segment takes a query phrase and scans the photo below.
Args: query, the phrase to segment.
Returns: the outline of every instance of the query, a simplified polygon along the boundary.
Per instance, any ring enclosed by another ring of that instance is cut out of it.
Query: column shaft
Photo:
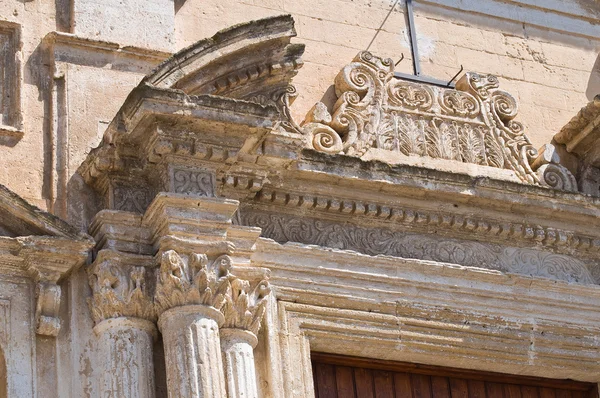
[[[229,398],[258,398],[258,394],[256,380],[256,374],[253,351],[257,341],[256,337],[251,332],[243,330],[226,328],[221,330],[221,347],[223,354],[223,360],[225,367],[225,371],[227,382],[227,392]]]
[[[159,318],[159,326],[163,335],[167,373],[168,392],[170,398],[225,398],[225,386],[220,345],[219,326],[218,320],[222,322],[222,314],[213,308],[202,305],[188,305],[172,308],[162,313]]]
[[[146,320],[134,318],[121,317],[108,319],[99,323],[94,329],[98,337],[102,373],[100,377],[100,396],[104,398],[153,398],[155,394],[153,354],[153,340],[156,335],[156,329],[153,323]]]

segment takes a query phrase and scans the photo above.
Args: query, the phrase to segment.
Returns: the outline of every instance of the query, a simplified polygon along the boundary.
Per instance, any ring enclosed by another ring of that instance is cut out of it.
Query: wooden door
[[[438,368],[414,364],[398,363],[358,358],[312,353],[313,376],[315,384],[315,397],[320,398],[598,398],[597,384],[526,377],[509,376],[500,374],[474,372],[455,369]]]

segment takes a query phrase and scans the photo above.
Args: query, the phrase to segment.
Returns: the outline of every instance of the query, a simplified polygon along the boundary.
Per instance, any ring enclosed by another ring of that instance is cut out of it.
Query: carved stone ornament
[[[210,261],[205,254],[193,254],[183,257],[173,250],[167,250],[162,255],[160,267],[157,279],[157,284],[155,296],[155,302],[158,312],[161,313],[173,307],[189,305],[205,305],[220,310],[225,305],[227,298],[231,293],[231,282],[234,277],[230,272],[232,265],[231,258],[225,254],[221,255]]]
[[[279,214],[272,214],[260,211],[243,211],[242,223],[263,228],[262,236],[269,238],[281,243],[295,242],[339,249],[351,250],[370,255],[385,255],[457,264],[470,267],[487,268],[510,273],[514,273],[587,284],[596,284],[600,282],[595,280],[584,263],[573,257],[524,248],[506,248],[501,245],[409,233],[379,228],[368,228],[345,223]]]
[[[271,291],[268,281],[264,280],[260,281],[257,285],[252,287],[249,281],[235,278],[231,282],[231,294],[226,297],[226,301],[221,311],[225,317],[224,328],[240,329],[249,331],[255,335],[257,335],[260,328],[262,319],[266,308],[267,298]]]
[[[151,321],[156,321],[156,314],[154,305],[147,281],[149,271],[146,267],[127,264],[127,259],[120,258],[117,254],[106,254],[107,250],[100,252],[99,256],[89,270],[89,281],[93,294],[89,301],[93,319],[97,323],[110,318],[126,317],[139,318]]]
[[[523,125],[514,120],[518,110],[517,102],[510,94],[499,89],[499,81],[495,76],[468,73],[459,80],[455,89],[445,88],[401,80],[394,77],[393,60],[379,58],[366,51],[358,54],[354,61],[342,69],[335,80],[335,88],[338,99],[331,115],[324,104],[318,103],[308,115],[303,126],[309,148],[328,153],[340,153],[360,157],[370,152],[384,158],[399,159],[415,156],[472,164],[513,171],[521,182],[548,186],[560,189],[573,190],[570,173],[560,164],[546,165],[542,171],[537,173],[531,166],[538,154],[525,134]]]

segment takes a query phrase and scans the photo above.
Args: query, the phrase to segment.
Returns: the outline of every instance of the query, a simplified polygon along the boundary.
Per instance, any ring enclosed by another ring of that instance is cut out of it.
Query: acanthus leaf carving
[[[281,243],[296,242],[346,250],[351,250],[370,255],[384,255],[457,264],[469,267],[486,268],[501,271],[587,284],[596,284],[600,282],[595,280],[587,266],[579,260],[569,256],[522,248],[503,247],[497,244],[446,238],[396,231],[380,228],[368,228],[347,223],[343,223],[257,211],[243,211],[241,215],[243,225],[255,226],[263,228],[262,235]]]
[[[257,336],[263,316],[266,309],[267,297],[271,292],[271,288],[267,280],[262,280],[254,286],[251,286],[250,282],[246,280],[235,278],[231,284],[231,295],[227,296],[225,304],[222,309],[225,319],[223,327],[228,328],[240,329],[249,331]]]
[[[324,104],[318,103],[308,115],[303,126],[307,146],[318,151],[334,154],[339,153],[360,157],[373,149],[390,152],[398,158],[413,156],[437,158],[509,170],[522,182],[555,188],[571,190],[571,179],[562,175],[557,181],[557,170],[565,171],[557,164],[543,168],[553,171],[538,172],[532,165],[539,154],[525,134],[523,125],[514,120],[518,112],[518,104],[510,94],[499,89],[499,80],[495,76],[468,72],[458,82],[455,89],[418,83],[395,78],[391,60],[377,57],[368,52],[360,52],[352,62],[342,69],[335,80],[337,100],[330,114]]]
[[[231,281],[234,277],[231,273],[232,261],[228,254],[223,254],[212,260],[205,254],[194,253],[183,257],[173,250],[168,250],[162,254],[155,295],[155,302],[158,312],[161,313],[173,307],[188,305],[205,305],[213,307],[218,310],[222,308],[231,292]]]
[[[152,321],[156,321],[156,314],[147,280],[148,276],[147,267],[126,265],[116,257],[110,257],[104,258],[99,258],[92,266],[89,271],[89,282],[92,289],[92,297],[88,300],[94,321],[98,323],[107,319],[121,317],[133,317]]]

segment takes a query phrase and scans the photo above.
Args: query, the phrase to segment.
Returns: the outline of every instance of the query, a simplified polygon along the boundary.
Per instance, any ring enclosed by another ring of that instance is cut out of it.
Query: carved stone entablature
[[[156,320],[156,314],[152,296],[153,268],[154,262],[152,257],[127,254],[105,249],[98,252],[96,259],[88,270],[89,282],[92,289],[92,296],[89,300],[92,317],[97,324],[107,319],[122,317],[127,317],[144,319],[152,322]]]
[[[290,82],[302,65],[303,45],[290,43],[295,33],[293,19],[289,16],[279,16],[238,25],[183,50],[169,58],[134,89],[108,127],[100,146],[92,151],[77,172],[100,194],[107,197],[108,208],[142,213],[157,192],[165,191],[210,197],[231,191],[237,197],[253,196],[262,185],[266,172],[228,171],[237,162],[274,165],[275,159],[282,158],[281,164],[295,159],[302,146],[302,133],[290,116],[289,105],[297,94]],[[133,174],[135,178],[127,180]]]
[[[560,149],[563,152],[567,165],[574,164],[571,168],[573,173],[576,174],[580,192],[594,196],[600,197],[600,95],[597,95],[594,99],[581,109],[576,116],[571,119],[554,137],[554,142]],[[568,159],[568,155],[575,159]]]
[[[457,264],[470,267],[486,268],[500,271],[586,284],[600,284],[600,263],[586,265],[582,261],[569,256],[525,248],[506,247],[496,244],[447,238],[440,236],[432,236],[391,230],[382,228],[372,228],[313,218],[271,213],[252,209],[243,209],[242,214],[242,222],[246,225],[261,227],[263,236],[281,243],[294,242],[346,250],[351,250],[370,255],[385,255]],[[591,271],[592,265],[595,269],[595,274],[599,279],[594,278]]]
[[[468,73],[459,80],[455,89],[445,88],[402,80],[394,77],[392,60],[379,58],[368,52],[360,52],[352,63],[343,68],[334,81],[337,99],[331,115],[323,103],[317,103],[306,119],[303,128],[310,148],[329,153],[342,153],[367,159],[377,159],[392,163],[418,164],[427,167],[454,167],[460,172],[469,172],[460,163],[478,165],[477,173],[503,179],[514,179],[526,183],[539,184],[565,190],[577,190],[572,186],[570,172],[559,164],[544,165],[543,171],[538,173],[531,167],[538,155],[525,134],[523,126],[514,120],[518,110],[517,102],[510,94],[499,89],[499,81],[495,76]],[[418,159],[426,157],[426,162]],[[496,171],[486,168],[501,169]]]
[[[356,221],[370,223],[378,222],[383,227],[400,228],[423,233],[442,233],[447,236],[469,239],[476,237],[480,240],[513,245],[545,247],[555,252],[569,254],[576,252],[580,254],[586,253],[593,256],[600,251],[600,237],[582,234],[566,229],[529,223],[495,219],[491,217],[465,215],[428,209],[417,206],[392,206],[374,201],[334,198],[323,195],[305,194],[265,188],[258,194],[256,202],[266,205],[272,211],[274,205],[287,207],[291,211],[312,211],[317,218],[319,213],[345,218],[350,216]],[[265,219],[263,224],[242,224],[260,227],[264,230],[272,228]],[[241,213],[245,214],[246,207]]]

